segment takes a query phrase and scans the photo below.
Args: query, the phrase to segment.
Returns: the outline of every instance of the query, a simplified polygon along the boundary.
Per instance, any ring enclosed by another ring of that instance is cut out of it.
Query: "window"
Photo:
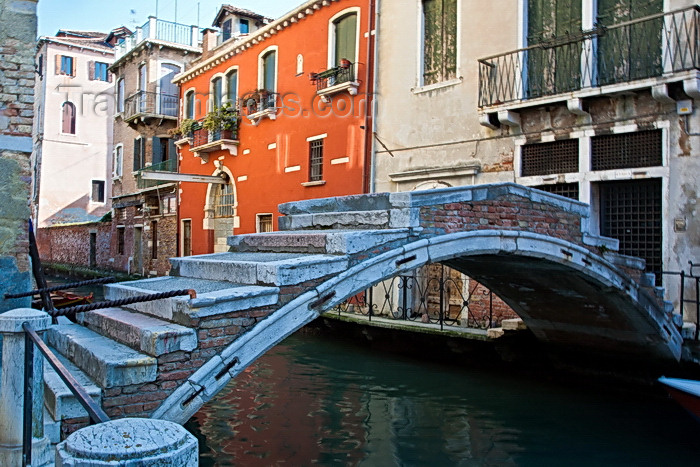
[[[238,74],[237,70],[233,70],[226,74],[226,97],[227,101],[233,105],[237,102],[238,88]]]
[[[348,60],[353,63],[356,61],[357,39],[357,13],[351,13],[341,17],[333,22],[334,36],[334,67],[340,66],[342,60]]]
[[[158,257],[158,231],[157,227],[158,225],[157,221],[151,221],[151,259],[156,260]]]
[[[141,91],[146,91],[147,89],[147,68],[145,64],[144,64],[139,67],[139,79],[138,84],[140,92]]]
[[[571,199],[578,200],[579,198],[579,183],[556,183],[554,184],[549,184],[545,185],[533,186],[532,187],[540,190],[566,197]]]
[[[221,106],[222,102],[223,92],[223,83],[221,77],[217,77],[212,80],[211,85],[211,100],[212,98],[211,109],[213,110]]]
[[[552,174],[571,173],[578,172],[579,168],[579,143],[577,139],[570,139],[566,140],[543,143],[531,144],[527,144],[522,147],[521,166],[521,176],[547,175]]]
[[[122,176],[123,170],[123,145],[120,144],[115,147],[113,155],[113,159],[112,176],[116,178]]]
[[[249,32],[249,20],[245,19],[240,19],[239,32],[242,34],[248,34]]]
[[[59,75],[75,76],[75,60],[72,56],[58,55],[56,57],[56,74]]]
[[[323,180],[323,139],[317,139],[309,142],[309,181],[319,181]]]
[[[76,110],[74,104],[70,102],[65,102],[62,107],[62,133],[67,134],[76,134]]]
[[[109,81],[108,65],[107,63],[90,61],[89,64],[90,68],[89,73],[89,80]]]
[[[222,30],[221,41],[224,42],[228,40],[232,37],[232,21],[233,20],[229,19],[223,22]]]
[[[194,91],[188,91],[185,96],[185,118],[190,119],[195,119],[195,95]]]
[[[261,88],[275,93],[276,87],[276,51],[272,50],[264,54],[261,58],[262,71],[261,82]]]
[[[117,254],[120,255],[124,255],[125,235],[125,228],[123,227],[118,227],[117,230]]]
[[[171,138],[161,138],[156,136],[152,138],[152,160],[151,158],[152,167],[158,166],[157,170],[176,171],[176,153],[175,140]]]
[[[662,166],[662,130],[649,130],[640,132],[608,135],[599,135],[591,138],[591,160],[592,170],[607,170],[658,166]]]
[[[124,110],[125,98],[125,83],[124,78],[120,78],[117,84],[117,112],[121,114]]]
[[[161,211],[163,215],[170,214],[176,214],[176,196],[167,196],[162,198],[161,207]]]
[[[235,198],[233,185],[229,183],[217,185],[215,189],[215,197],[214,201],[215,213],[215,217],[220,218],[231,217],[235,217]]]
[[[101,180],[92,180],[91,200],[92,202],[101,203],[105,203],[105,181]]]
[[[433,84],[456,78],[457,64],[457,0],[423,0],[423,85]]]
[[[43,77],[43,54],[39,56],[36,65],[36,70],[39,77],[41,80]]]
[[[133,165],[133,171],[135,172],[140,170],[145,167],[145,138],[140,137],[135,139],[134,140]]]
[[[272,214],[257,214],[257,233],[268,232],[273,232],[273,221]]]

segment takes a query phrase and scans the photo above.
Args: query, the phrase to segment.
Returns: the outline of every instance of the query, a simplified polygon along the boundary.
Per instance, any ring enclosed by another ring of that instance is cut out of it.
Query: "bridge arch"
[[[380,254],[356,261],[345,271],[320,282],[316,287],[297,296],[242,335],[193,374],[157,408],[152,417],[183,423],[221,390],[228,382],[276,344],[320,315],[360,292],[382,281],[430,263],[443,263],[468,275],[490,288],[518,313],[538,338],[554,342],[578,343],[605,349],[606,345],[616,343],[618,350],[621,342],[637,351],[652,348],[655,354],[677,359],[679,346],[678,335],[667,328],[658,306],[640,285],[620,271],[619,266],[587,249],[566,240],[532,232],[508,230],[476,230],[418,239]],[[570,306],[564,313],[556,303],[566,303]]]

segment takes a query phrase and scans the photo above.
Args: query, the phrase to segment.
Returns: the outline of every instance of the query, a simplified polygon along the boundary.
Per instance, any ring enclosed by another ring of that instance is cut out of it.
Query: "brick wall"
[[[0,294],[25,291],[30,288],[30,270],[28,258],[28,220],[30,215],[29,204],[31,179],[30,160],[32,149],[32,133],[34,78],[33,52],[36,34],[36,0],[11,1],[0,0],[0,200]],[[29,305],[29,298],[14,300],[0,300],[0,312],[14,308]]]
[[[113,269],[113,261],[110,261],[111,222],[97,222],[93,223],[55,226],[37,229],[37,242],[42,262],[50,262],[68,264],[87,267],[95,267],[99,269]],[[91,234],[95,235],[95,254],[96,264],[90,264],[90,256]]]

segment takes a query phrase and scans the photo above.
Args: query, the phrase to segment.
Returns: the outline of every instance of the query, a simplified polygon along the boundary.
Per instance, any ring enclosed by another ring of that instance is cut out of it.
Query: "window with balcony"
[[[211,110],[218,108],[222,105],[223,93],[223,82],[221,77],[215,77],[211,82],[211,87],[210,96],[211,102],[210,104]]]
[[[125,82],[124,78],[118,79],[117,88],[117,112],[120,113],[124,112],[125,104]]]
[[[423,24],[423,62],[422,85],[430,85],[457,78],[457,0],[422,0]]]
[[[276,50],[270,50],[260,57],[260,63],[260,88],[272,92],[276,92],[277,66],[277,54]]]
[[[330,32],[328,48],[328,69],[319,73],[312,75],[312,83],[316,84],[318,93],[327,103],[330,99],[329,95],[348,90],[352,96],[357,94],[357,89],[359,85],[356,81],[356,69],[358,45],[358,12],[354,7],[351,12],[340,12],[337,17],[331,18],[329,26]],[[299,68],[303,67],[303,59],[300,54],[301,61]]]
[[[232,70],[227,73],[225,78],[226,84],[226,102],[230,103],[231,105],[235,106],[237,102],[238,90],[238,70]]]
[[[357,61],[357,28],[358,22],[356,13],[349,13],[333,21],[333,64],[336,68],[341,65],[341,61],[349,61],[353,63]]]
[[[195,119],[195,93],[192,89],[185,94],[185,107],[184,111],[185,115],[185,118],[190,119]]]
[[[62,134],[76,134],[76,109],[74,104],[70,102],[65,102],[62,107]]]

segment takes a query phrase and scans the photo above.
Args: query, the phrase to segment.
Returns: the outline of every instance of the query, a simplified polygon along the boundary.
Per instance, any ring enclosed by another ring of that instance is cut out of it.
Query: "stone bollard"
[[[45,312],[26,308],[20,308],[0,314],[0,332],[3,338],[2,355],[2,373],[0,385],[0,465],[11,467],[22,465],[24,386],[25,333],[21,325],[27,321],[38,334],[47,329],[51,323],[51,317]],[[34,361],[32,428],[32,465],[41,466],[51,462],[51,452],[49,440],[44,436],[43,411],[44,404],[43,383],[43,356],[35,347]]]
[[[178,466],[189,467],[198,465],[198,440],[181,426],[175,423],[157,419],[125,418],[87,427],[73,433],[56,447],[55,466],[128,466],[171,467]]]

